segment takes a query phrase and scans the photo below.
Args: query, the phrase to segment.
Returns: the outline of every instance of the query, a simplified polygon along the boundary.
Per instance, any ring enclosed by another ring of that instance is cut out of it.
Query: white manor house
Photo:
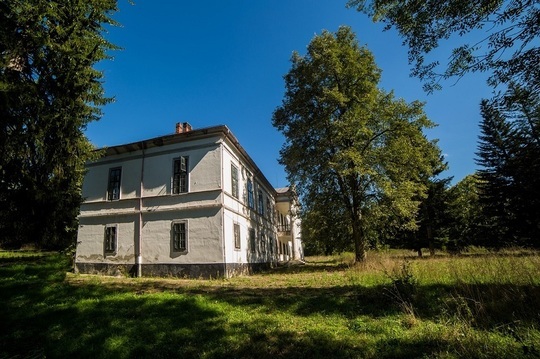
[[[295,216],[297,204],[295,193],[288,188],[274,189],[226,125],[193,130],[188,123],[178,123],[174,134],[103,149],[104,155],[99,159],[88,164],[82,190],[85,200],[80,209],[75,268],[80,273],[99,273],[113,275],[122,273],[140,276],[170,276],[204,278],[229,277],[276,265],[279,262],[303,258],[299,219]]]

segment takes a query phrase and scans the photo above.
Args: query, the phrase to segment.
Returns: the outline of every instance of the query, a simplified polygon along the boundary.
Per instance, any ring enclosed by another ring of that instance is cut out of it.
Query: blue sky
[[[407,61],[407,50],[394,30],[383,32],[383,26],[372,22],[366,15],[345,7],[346,0],[290,0],[172,1],[137,0],[133,6],[126,0],[120,0],[120,12],[113,16],[123,27],[110,28],[107,38],[124,50],[112,52],[115,59],[98,64],[105,75],[104,84],[107,96],[115,96],[115,102],[104,107],[104,115],[100,121],[89,124],[86,133],[91,142],[100,147],[127,143],[173,133],[176,122],[189,122],[195,129],[223,124],[229,127],[272,184],[278,188],[287,185],[284,169],[278,163],[279,151],[285,139],[271,124],[272,113],[282,102],[284,91],[283,77],[290,68],[290,57],[294,50],[303,55],[310,40],[324,29],[335,32],[340,25],[350,25],[355,32],[359,42],[373,52],[377,64],[382,70],[381,87],[408,101],[419,100],[426,102],[425,111],[438,127],[427,132],[428,138],[437,139],[450,167],[444,176],[454,176],[454,183],[476,170],[474,162],[478,133],[480,99],[490,97],[491,91],[486,84],[484,74],[469,75],[457,82],[451,81],[443,83],[443,90],[431,95],[424,94],[420,80],[409,77],[410,67]],[[433,54],[444,63],[447,59],[450,42]]]

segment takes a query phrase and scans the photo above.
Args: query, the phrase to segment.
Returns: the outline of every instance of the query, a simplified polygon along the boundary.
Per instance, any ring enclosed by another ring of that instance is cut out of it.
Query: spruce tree
[[[83,132],[87,124],[100,118],[100,107],[110,101],[104,94],[102,83],[103,73],[93,68],[97,63],[109,57],[107,51],[116,48],[104,39],[107,25],[115,25],[110,16],[116,9],[116,0],[79,0],[61,1],[39,0],[0,0],[0,234],[0,244],[15,246],[31,243],[44,247],[55,248],[64,247],[73,242],[77,227],[76,217],[82,199],[80,189],[84,172],[84,164],[91,155],[92,147]]]
[[[483,119],[480,126],[481,132],[476,162],[482,167],[479,171],[479,189],[480,199],[485,217],[485,234],[489,236],[484,243],[491,246],[514,245],[539,246],[540,228],[540,157],[540,148],[537,135],[540,109],[538,100],[527,91],[527,96],[517,89],[502,99],[489,101],[485,100],[481,102],[481,111]]]

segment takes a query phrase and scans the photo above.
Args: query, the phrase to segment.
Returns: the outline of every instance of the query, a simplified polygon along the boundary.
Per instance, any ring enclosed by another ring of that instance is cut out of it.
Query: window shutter
[[[181,157],[180,159],[180,163],[181,169],[180,167],[181,172],[187,172],[187,157]]]

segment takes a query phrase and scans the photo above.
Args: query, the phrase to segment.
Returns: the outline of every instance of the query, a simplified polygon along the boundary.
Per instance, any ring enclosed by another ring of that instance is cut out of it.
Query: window
[[[115,225],[111,226],[106,226],[105,228],[104,249],[105,253],[110,254],[112,254],[116,252],[117,240],[117,227],[118,226]]]
[[[253,209],[254,209],[254,199],[253,184],[251,180],[249,178],[247,182],[248,200],[248,206]]]
[[[234,241],[235,249],[240,249],[241,247],[240,227],[239,224],[234,223]]]
[[[266,255],[266,244],[265,237],[264,233],[261,233],[261,245],[262,249],[261,250],[263,255]]]
[[[108,191],[108,200],[112,201],[113,200],[119,200],[120,198],[121,173],[121,167],[115,167],[117,168],[112,168],[109,170]]]
[[[270,256],[273,257],[274,253],[274,239],[271,237],[269,237],[269,246]]]
[[[173,194],[176,194],[188,192],[188,168],[189,163],[188,158],[189,157],[184,156],[174,159],[173,174],[173,181],[172,190]]]
[[[233,197],[238,198],[238,194],[239,190],[238,185],[238,168],[233,164],[231,164],[231,187],[232,185],[231,192]]]
[[[187,222],[173,222],[172,227],[172,241],[173,251],[178,252],[187,252]]]
[[[258,206],[259,214],[264,216],[264,199],[262,190],[258,190]]]
[[[271,202],[269,197],[266,197],[266,206],[267,216],[268,220],[272,221],[272,211],[273,213],[271,206]]]
[[[255,229],[251,228],[249,232],[250,248],[252,252],[255,252],[256,250],[255,231]]]

